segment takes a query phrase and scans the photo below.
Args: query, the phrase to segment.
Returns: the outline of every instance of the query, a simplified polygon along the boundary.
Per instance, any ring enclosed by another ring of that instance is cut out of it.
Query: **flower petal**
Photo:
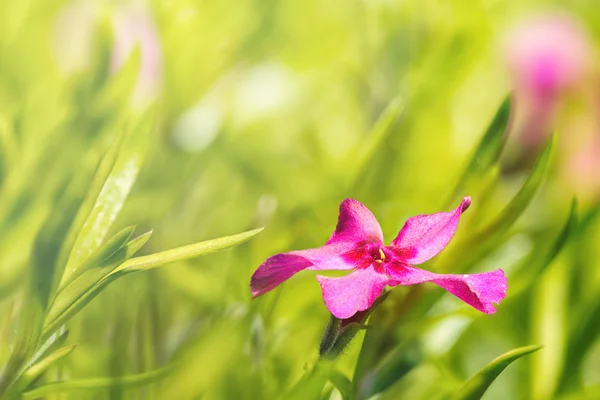
[[[340,204],[338,222],[335,231],[327,243],[329,244],[343,242],[371,242],[375,241],[383,243],[383,234],[380,226],[376,219],[369,209],[357,200],[351,199],[346,199]]]
[[[471,204],[471,197],[464,197],[460,205],[452,211],[426,215],[419,215],[408,219],[396,238],[391,243],[392,248],[396,247],[402,249],[406,256],[402,261],[408,264],[420,264],[430,259],[436,255],[449,243],[455,232],[461,215]]]
[[[346,319],[352,317],[356,312],[367,310],[380,295],[388,282],[388,278],[385,274],[380,273],[369,267],[370,268],[359,269],[343,277],[329,277],[317,275],[316,278],[321,286],[324,300],[327,307],[334,316],[340,319]]]
[[[494,314],[496,310],[492,303],[498,303],[506,297],[507,281],[503,271],[499,269],[489,272],[465,275],[450,275],[438,274],[405,265],[395,264],[390,264],[387,269],[387,272],[390,277],[390,286],[401,285],[412,285],[427,282],[432,282],[443,288],[478,310],[488,314]]]
[[[361,265],[362,259],[358,257],[349,257],[356,251],[355,244],[348,242],[341,242],[339,243],[329,244],[319,248],[291,252],[274,255],[262,263],[252,276],[250,286],[254,297],[261,295],[273,289],[298,272],[305,269],[318,270],[349,270]]]

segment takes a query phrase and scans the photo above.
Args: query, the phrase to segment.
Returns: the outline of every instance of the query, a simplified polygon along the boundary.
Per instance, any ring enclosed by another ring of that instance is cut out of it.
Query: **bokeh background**
[[[318,358],[319,342],[329,317],[313,272],[301,273],[267,295],[251,301],[249,277],[263,260],[276,253],[322,245],[335,227],[338,205],[346,196],[360,200],[376,214],[387,238],[393,238],[409,216],[451,209],[463,194],[474,198],[449,249],[424,267],[443,272],[480,271],[503,268],[509,279],[508,296],[494,315],[482,315],[434,285],[413,289],[397,287],[370,319],[370,342],[361,331],[335,364],[338,370],[353,381],[360,398],[401,399],[445,399],[488,362],[508,350],[530,344],[545,345],[541,351],[515,362],[494,382],[484,399],[600,399],[600,74],[597,51],[600,40],[600,16],[596,0],[549,1],[433,0],[190,0],[114,1],[0,0],[0,364],[6,364],[15,342],[31,268],[35,238],[50,215],[58,221],[67,209],[60,197],[73,181],[85,189],[116,134],[138,120],[148,121],[143,137],[129,146],[147,147],[141,171],[110,232],[135,224],[139,233],[154,230],[141,255],[265,226],[263,232],[236,248],[127,276],[108,287],[68,322],[69,342],[78,346],[22,391],[57,381],[77,382],[42,398],[59,399],[289,399],[286,394]],[[178,368],[137,383],[118,378],[159,370],[177,360]],[[320,394],[323,399],[342,398],[330,382]]]

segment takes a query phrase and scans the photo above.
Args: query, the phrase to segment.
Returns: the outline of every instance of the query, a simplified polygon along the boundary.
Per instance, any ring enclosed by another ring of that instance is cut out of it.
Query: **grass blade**
[[[24,371],[12,387],[8,397],[9,397],[14,393],[20,393],[45,372],[52,365],[70,354],[76,347],[76,345],[68,345],[57,349],[46,357],[41,360]]]
[[[80,267],[83,262],[95,251],[99,248],[105,237],[120,211],[136,179],[141,167],[148,141],[144,139],[151,127],[147,119],[142,119],[127,135],[119,150],[119,153],[97,197],[91,210],[78,234],[68,260],[63,277],[63,282]]]
[[[472,186],[473,182],[482,178],[487,172],[499,159],[505,144],[510,126],[511,108],[511,101],[509,96],[501,104],[481,140],[475,149],[469,161],[457,182],[457,183],[447,204],[450,205],[454,203],[456,198],[469,191],[468,188]]]
[[[73,306],[84,298],[89,291],[126,260],[130,259],[146,242],[150,238],[151,232],[142,235],[122,245],[115,252],[116,243],[124,239],[124,235],[131,232],[127,229],[114,237],[105,247],[101,248],[98,256],[94,255],[90,258],[98,259],[110,252],[114,253],[107,259],[101,260],[100,264],[92,265],[86,269],[78,272],[76,276],[72,276],[67,284],[62,287],[55,297],[54,301],[47,314],[45,326],[51,325]]]
[[[100,390],[105,390],[117,385],[121,387],[131,388],[145,385],[153,383],[165,378],[175,369],[176,365],[173,364],[153,371],[144,373],[122,377],[99,378],[76,380],[47,384],[24,393],[22,396],[23,400],[30,399],[44,398],[50,395],[61,393],[67,393],[80,391],[97,392]]]
[[[365,166],[367,166],[379,148],[391,131],[403,108],[403,104],[399,98],[394,98],[388,105],[382,113],[367,136],[364,143],[360,148],[354,159],[350,182],[356,185],[360,180],[361,176],[365,173]]]
[[[517,193],[505,208],[489,223],[461,241],[457,242],[455,246],[451,247],[440,257],[444,260],[441,269],[451,266],[461,265],[465,269],[476,261],[500,240],[520,216],[531,202],[543,182],[550,164],[557,136],[553,136],[548,142],[529,175]],[[456,262],[460,258],[460,263]]]
[[[475,400],[480,399],[498,376],[513,362],[524,356],[539,350],[542,346],[531,345],[512,350],[495,359],[474,375],[467,381],[461,389],[454,394],[451,400]]]
[[[262,231],[263,227],[253,230],[229,236],[197,243],[145,256],[133,258],[127,261],[121,265],[112,272],[114,274],[124,271],[130,272],[135,271],[152,269],[168,263],[184,260],[202,255],[207,254],[241,244]]]
[[[133,272],[151,269],[173,262],[187,259],[214,252],[243,243],[264,229],[260,228],[254,230],[226,237],[206,241],[146,256],[134,258],[124,262],[100,279],[84,293],[76,297],[71,303],[65,302],[66,307],[61,308],[62,312],[52,311],[52,318],[48,318],[42,336],[43,338],[47,338],[57,329],[68,321],[100,293],[109,284],[120,277]],[[139,237],[129,242],[131,243],[140,243]]]

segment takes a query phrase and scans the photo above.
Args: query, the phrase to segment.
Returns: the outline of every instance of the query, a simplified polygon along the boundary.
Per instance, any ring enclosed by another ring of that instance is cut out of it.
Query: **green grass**
[[[600,383],[599,202],[563,179],[565,131],[578,114],[577,104],[565,110],[545,147],[516,166],[517,137],[507,134],[511,88],[501,52],[501,39],[512,23],[553,2],[251,0],[149,0],[144,7],[126,7],[118,2],[70,3],[56,0],[0,1],[0,366],[0,399],[368,399],[476,399],[584,399],[593,398]],[[249,278],[264,259],[276,253],[321,246],[334,230],[338,204],[347,196],[360,200],[376,214],[386,237],[394,237],[408,216],[449,209],[464,194],[474,200],[449,248],[424,267],[451,274],[504,268],[509,280],[508,296],[494,315],[482,315],[433,285],[394,288],[363,325],[353,325],[334,357],[319,358],[319,346],[330,319],[313,272],[300,273],[272,292],[251,301]],[[155,33],[143,33],[148,41],[128,53],[119,69],[110,62],[121,37],[112,28],[129,15],[153,20]],[[600,24],[593,2],[578,1],[567,7],[587,24],[596,46]]]

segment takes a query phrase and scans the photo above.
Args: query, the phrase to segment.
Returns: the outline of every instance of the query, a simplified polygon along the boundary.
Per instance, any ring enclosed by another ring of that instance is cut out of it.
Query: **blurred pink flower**
[[[506,43],[507,62],[514,82],[516,102],[524,112],[525,126],[522,133],[524,144],[529,147],[534,147],[546,138],[550,130],[557,101],[565,92],[574,90],[583,85],[591,70],[592,60],[592,48],[584,27],[576,20],[568,15],[555,13],[536,17],[524,22],[508,35]]]
[[[134,49],[139,46],[141,54],[141,60],[139,74],[134,93],[134,102],[142,106],[154,100],[160,89],[162,82],[162,55],[160,42],[156,26],[149,11],[145,7],[130,5],[117,9],[114,18],[114,45],[111,57],[111,69],[113,73],[123,66]]]
[[[380,295],[386,286],[409,285],[431,282],[440,286],[480,311],[490,314],[496,311],[492,303],[499,303],[506,295],[507,283],[503,271],[499,269],[491,272],[467,275],[449,275],[437,274],[416,268],[410,265],[423,263],[436,255],[449,243],[455,232],[461,215],[471,204],[471,197],[465,197],[459,206],[451,212],[444,212],[428,215],[420,215],[408,219],[396,238],[387,247],[383,243],[383,234],[375,217],[362,203],[348,198],[341,203],[337,227],[324,247],[275,255],[263,262],[251,278],[251,289],[255,298],[273,289],[301,270],[353,270],[350,274],[343,277],[329,277],[317,275],[317,279],[321,286],[325,304],[334,316],[341,319],[350,318],[358,312],[367,310]]]
[[[600,196],[600,135],[598,134],[593,139],[572,155],[567,166],[567,177],[575,187],[583,191],[581,194],[590,194],[597,197]]]

